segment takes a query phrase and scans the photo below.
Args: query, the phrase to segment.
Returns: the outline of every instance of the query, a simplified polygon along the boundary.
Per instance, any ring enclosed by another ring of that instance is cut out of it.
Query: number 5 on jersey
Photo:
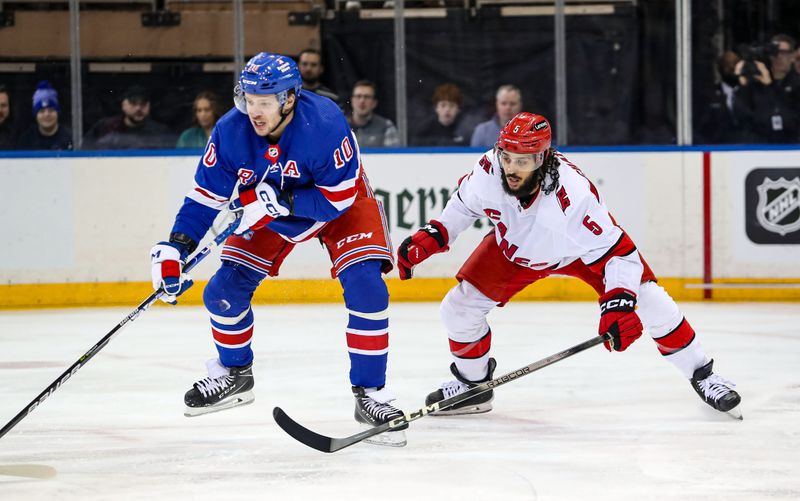
[[[588,229],[595,235],[600,235],[603,233],[603,229],[594,221],[593,222],[587,214],[583,220],[583,225]]]

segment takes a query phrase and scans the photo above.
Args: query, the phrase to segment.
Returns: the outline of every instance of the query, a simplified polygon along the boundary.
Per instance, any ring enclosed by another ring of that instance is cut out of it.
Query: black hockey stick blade
[[[327,453],[331,453],[349,446],[389,429],[389,427],[385,425],[364,431],[355,435],[343,438],[335,438],[324,436],[304,427],[295,421],[290,417],[279,407],[275,407],[273,411],[273,417],[277,424],[288,434],[296,440],[316,450]]]
[[[604,342],[611,336],[607,333],[601,336],[596,336],[584,342],[492,380],[480,384],[465,392],[417,410],[378,426],[347,437],[339,438],[328,437],[317,433],[303,426],[292,419],[279,407],[274,407],[273,416],[277,424],[288,434],[296,440],[316,450],[327,453],[332,453],[360,442],[371,437],[391,430],[421,418],[433,412],[451,407],[485,392],[512,381]]]

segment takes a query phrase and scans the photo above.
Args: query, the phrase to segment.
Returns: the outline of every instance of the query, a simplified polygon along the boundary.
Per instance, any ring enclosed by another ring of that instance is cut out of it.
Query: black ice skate
[[[388,422],[392,420],[403,416],[403,412],[389,404],[396,398],[389,390],[382,388],[372,391],[359,386],[353,386],[352,391],[355,398],[355,409],[354,416],[356,421],[366,428],[371,428]],[[407,423],[391,431],[368,438],[365,442],[380,445],[399,447],[405,446],[407,442],[404,430],[408,428]]]
[[[455,363],[451,364],[450,369],[457,380],[444,383],[441,388],[429,394],[426,398],[426,406],[439,402],[465,392],[479,384],[493,379],[493,374],[496,367],[496,362],[494,358],[490,358],[488,364],[488,372],[486,377],[479,381],[470,381],[464,378],[459,372]],[[465,401],[442,410],[437,411],[431,414],[440,416],[483,413],[488,412],[492,409],[493,391],[492,389]]]
[[[186,406],[184,416],[191,417],[201,415],[251,403],[254,401],[253,387],[254,383],[252,372],[252,363],[246,366],[229,368],[222,365],[217,358],[206,363],[209,376],[195,383],[192,388],[185,395],[184,399]]]
[[[699,396],[710,406],[719,411],[724,412],[737,419],[742,420],[742,414],[738,407],[741,401],[740,395],[734,390],[735,384],[713,373],[713,359],[705,365],[695,370],[691,382],[692,386]]]

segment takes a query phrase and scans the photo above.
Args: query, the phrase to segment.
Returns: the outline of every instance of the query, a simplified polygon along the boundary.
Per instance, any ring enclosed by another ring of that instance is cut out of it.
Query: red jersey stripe
[[[318,188],[325,197],[328,200],[332,202],[339,202],[347,200],[351,198],[355,197],[357,190],[356,186],[353,186],[340,191],[332,191],[318,186]]]
[[[604,274],[605,266],[610,259],[615,256],[625,256],[630,254],[636,250],[636,246],[627,234],[624,231],[621,236],[614,246],[607,251],[601,258],[587,265],[592,271],[600,274]]]
[[[195,187],[194,190],[204,196],[217,202],[227,202],[227,199],[221,198],[213,195],[199,187]]]

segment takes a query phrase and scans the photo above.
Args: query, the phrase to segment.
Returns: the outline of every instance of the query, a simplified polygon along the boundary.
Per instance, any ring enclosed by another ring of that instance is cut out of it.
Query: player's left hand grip
[[[168,242],[159,242],[150,250],[151,260],[151,273],[152,285],[155,290],[163,289],[164,294],[159,297],[162,301],[176,305],[178,296],[190,288],[194,283],[188,274],[181,273],[184,263],[180,250],[175,244]]]
[[[621,288],[616,288],[607,292],[599,298],[601,314],[598,332],[601,336],[608,333],[611,338],[603,343],[608,351],[623,351],[642,335],[643,327],[641,321],[635,311],[636,305],[636,295],[631,291]]]
[[[448,233],[445,227],[437,221],[433,220],[405,240],[398,247],[397,261],[400,280],[406,280],[412,278],[413,274],[413,267],[422,262],[432,255],[449,249],[448,244]]]

